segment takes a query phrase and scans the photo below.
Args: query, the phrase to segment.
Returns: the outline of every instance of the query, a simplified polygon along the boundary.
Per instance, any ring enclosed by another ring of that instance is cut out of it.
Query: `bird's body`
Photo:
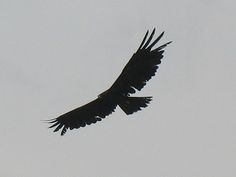
[[[89,103],[82,106],[62,115],[54,119],[48,121],[54,124],[49,128],[56,127],[55,131],[59,131],[62,127],[61,135],[65,134],[65,133],[68,128],[71,129],[83,127],[91,124],[101,120],[114,111],[117,106],[118,106],[128,115],[140,110],[145,107],[150,102],[152,97],[131,97],[130,94],[136,93],[136,90],[140,90],[145,86],[147,81],[151,79],[152,76],[154,76],[159,64],[160,64],[163,57],[163,48],[167,46],[170,42],[167,43],[153,50],[151,50],[154,45],[160,40],[164,33],[161,34],[155,41],[150,44],[151,41],[155,32],[155,28],[151,34],[147,41],[146,40],[148,34],[148,30],[140,46],[135,54],[131,58],[122,71],[120,75],[111,87],[107,90],[99,95],[97,99],[94,100]]]

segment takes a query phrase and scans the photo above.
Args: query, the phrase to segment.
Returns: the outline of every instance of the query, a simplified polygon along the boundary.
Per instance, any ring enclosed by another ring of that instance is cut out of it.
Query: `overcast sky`
[[[235,48],[236,34],[236,21],[235,0],[181,0],[177,1],[163,0],[142,1],[126,0],[101,0],[97,1],[85,0],[0,0],[0,120],[0,177],[7,177],[232,177],[236,176],[236,113],[235,109],[236,101],[236,52]],[[110,87],[139,45],[146,31],[156,27],[156,37],[164,30],[165,34],[159,45],[169,41],[174,42],[166,48],[163,61],[156,75],[138,95],[148,96],[152,95],[154,99],[147,109],[127,117],[119,108],[111,115],[99,123],[76,130],[69,131],[62,137],[46,127],[50,126],[42,121],[53,118],[82,105],[96,98],[98,94]]]

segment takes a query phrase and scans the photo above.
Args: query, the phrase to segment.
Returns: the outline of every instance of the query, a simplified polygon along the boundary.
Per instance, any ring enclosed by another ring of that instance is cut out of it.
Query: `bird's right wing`
[[[161,63],[161,59],[163,58],[164,47],[166,47],[170,42],[164,44],[152,50],[152,49],[155,45],[161,38],[163,36],[164,32],[162,33],[150,44],[155,32],[155,28],[151,34],[149,38],[147,39],[148,34],[148,30],[146,33],[142,42],[137,51],[132,57],[126,65],[117,79],[111,87],[111,89],[117,90],[124,95],[128,95],[134,93],[135,93],[135,89],[140,90],[145,86],[147,81],[151,79],[152,76],[154,76],[159,64]]]
[[[68,128],[71,129],[77,129],[84,126],[89,125],[98,121],[100,121],[108,115],[112,113],[115,109],[117,105],[117,104],[108,97],[101,97],[103,98],[98,98],[91,102],[87,104],[62,115],[57,118],[49,120],[49,124],[50,123],[54,124],[49,127],[50,128],[56,127],[54,131],[55,132],[61,129],[62,129],[61,134],[61,136],[65,134]]]

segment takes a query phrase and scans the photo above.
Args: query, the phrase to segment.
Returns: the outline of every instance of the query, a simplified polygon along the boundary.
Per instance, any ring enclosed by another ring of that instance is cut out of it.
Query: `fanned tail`
[[[152,99],[152,97],[125,97],[127,98],[123,102],[119,104],[120,108],[128,115],[138,111],[142,109],[140,108],[144,108],[147,107],[149,103]]]

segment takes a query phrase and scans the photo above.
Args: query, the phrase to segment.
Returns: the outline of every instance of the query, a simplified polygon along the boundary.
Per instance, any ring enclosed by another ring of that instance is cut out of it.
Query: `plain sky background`
[[[83,0],[0,0],[0,134],[0,177],[7,177],[232,177],[236,176],[236,67],[236,9],[236,3],[232,0],[181,0],[177,1],[163,0],[142,1],[126,0],[101,0],[97,1]],[[156,37],[164,30],[165,34],[159,44],[170,41],[174,42],[165,49],[164,58],[156,75],[138,95],[151,96],[155,97],[149,107],[131,116],[126,116],[119,108],[111,115],[99,123],[77,130],[69,131],[62,137],[46,127],[50,125],[40,121],[53,118],[82,105],[96,98],[98,94],[110,87],[139,45],[147,29],[151,30],[156,27]]]

